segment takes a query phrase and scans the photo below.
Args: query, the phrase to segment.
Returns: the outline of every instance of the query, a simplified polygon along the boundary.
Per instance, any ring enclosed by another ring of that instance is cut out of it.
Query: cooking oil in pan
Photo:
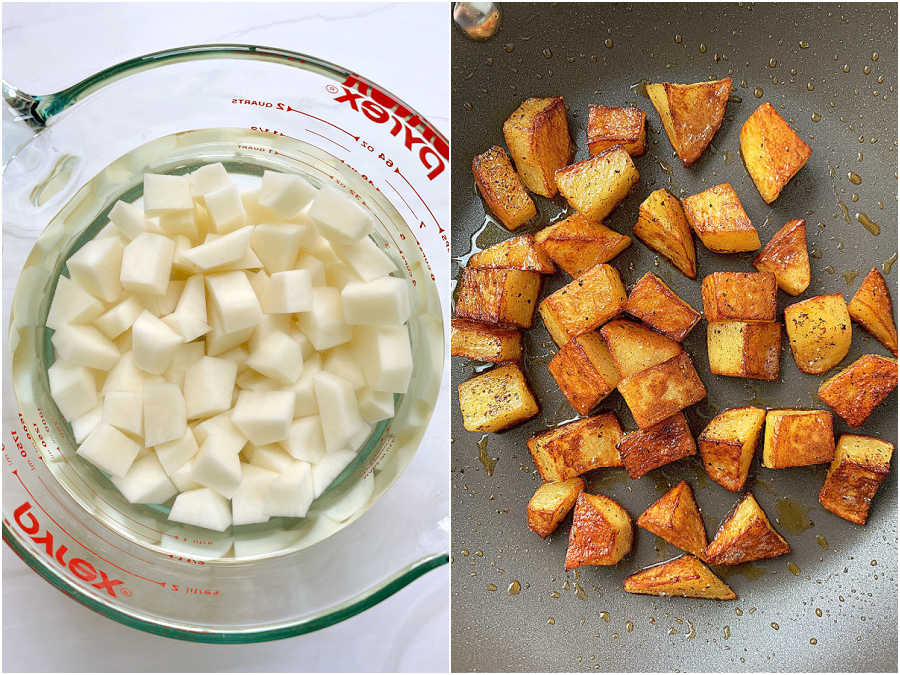
[[[880,225],[871,219],[867,214],[860,212],[856,213],[857,220],[872,234],[876,236],[880,235]]]
[[[488,476],[492,476],[497,462],[499,458],[493,458],[487,453],[488,435],[484,434],[477,444],[479,450],[478,459],[483,466]]]
[[[783,497],[778,499],[776,503],[777,517],[777,521],[792,534],[799,534],[813,527],[813,523],[808,517],[809,508],[790,497]]]

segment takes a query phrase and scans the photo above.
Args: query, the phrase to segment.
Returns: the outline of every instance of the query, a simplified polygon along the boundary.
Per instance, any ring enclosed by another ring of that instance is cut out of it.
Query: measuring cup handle
[[[13,120],[24,123],[33,129],[38,130],[45,126],[46,119],[40,110],[41,97],[32,95],[22,91],[6,81],[2,81],[2,91],[4,100],[12,116]]]

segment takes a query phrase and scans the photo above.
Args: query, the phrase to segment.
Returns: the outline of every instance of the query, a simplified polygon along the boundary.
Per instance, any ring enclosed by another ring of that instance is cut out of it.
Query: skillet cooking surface
[[[503,4],[500,32],[484,44],[470,41],[455,27],[452,40],[453,117],[452,255],[458,257],[511,236],[497,224],[485,223],[484,207],[474,190],[470,166],[473,156],[502,141],[502,122],[527,96],[565,96],[577,161],[586,158],[587,104],[632,105],[647,111],[649,153],[635,160],[641,180],[605,223],[629,235],[642,199],[663,185],[679,197],[725,181],[734,185],[764,244],[788,219],[806,217],[813,283],[799,299],[840,291],[848,301],[869,269],[896,253],[897,14],[895,5],[537,5]],[[571,516],[545,542],[526,528],[524,507],[540,482],[525,443],[531,435],[575,416],[546,369],[555,349],[536,312],[534,329],[525,332],[526,372],[542,408],[537,418],[504,433],[487,435],[484,456],[498,459],[492,476],[478,460],[480,435],[463,430],[456,394],[453,398],[452,487],[452,600],[453,670],[754,671],[897,671],[897,460],[875,499],[868,524],[860,528],[825,511],[816,500],[827,465],[780,471],[762,469],[756,457],[747,485],[794,551],[789,555],[732,569],[726,579],[740,598],[732,602],[626,595],[621,586],[625,576],[681,552],[635,526],[635,550],[614,568],[588,567],[566,573],[563,566]],[[676,159],[650,101],[640,95],[639,80],[693,82],[730,74],[735,85],[724,123],[700,160],[688,170]],[[708,399],[686,411],[695,436],[718,410],[743,405],[826,408],[814,394],[823,377],[799,373],[784,338],[780,382],[711,376],[706,357],[704,320],[683,342],[709,392]],[[738,157],[739,126],[763,101],[770,101],[813,148],[813,156],[771,207],[763,202]],[[586,475],[588,491],[605,493],[621,503],[634,519],[670,486],[685,478],[693,488],[710,537],[738,497],[709,481],[695,456],[630,481],[622,469],[601,469]],[[714,255],[697,242],[698,280],[692,282],[637,240],[612,262],[628,288],[647,271],[653,271],[695,308],[701,308],[700,279],[715,270],[752,271],[752,255]],[[897,442],[897,392],[893,393],[857,431]],[[842,366],[869,352],[889,353],[855,323],[852,347]],[[543,222],[523,231],[532,231],[561,214],[565,203],[535,197]],[[599,408],[616,410],[625,430],[636,428],[620,396],[614,392]],[[477,364],[453,358],[453,386],[473,375]],[[881,236],[872,236],[854,217],[862,211],[881,225]],[[560,287],[568,278],[561,272],[544,281],[544,296]],[[896,299],[897,267],[885,276]],[[779,292],[779,313],[794,300]],[[836,416],[836,436],[851,430]],[[850,170],[863,177],[859,186],[847,180]],[[506,589],[516,580],[522,588],[515,596]],[[848,206],[850,222],[845,222],[839,202]],[[859,273],[848,284],[844,271]]]

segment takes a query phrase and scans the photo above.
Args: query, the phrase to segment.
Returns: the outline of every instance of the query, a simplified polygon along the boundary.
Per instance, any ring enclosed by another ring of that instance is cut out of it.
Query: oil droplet
[[[896,252],[888,260],[883,262],[882,266],[882,270],[884,274],[888,274],[891,272],[893,265],[897,262],[898,256]]]
[[[822,617],[822,611],[820,608],[816,608],[815,611],[815,615],[816,613],[817,617]]]
[[[568,579],[567,579],[563,587],[563,590],[566,591],[570,590],[570,583]]]
[[[862,180],[860,175],[852,171],[848,172],[848,177],[849,181],[855,185],[861,184]]]
[[[853,193],[851,196],[851,202],[857,202],[859,199],[859,194],[857,193]]]
[[[688,640],[693,640],[696,636],[696,632],[695,628],[693,624],[689,619],[687,622],[689,627],[689,631],[686,635]]]
[[[743,610],[740,608],[736,608],[735,612],[737,616],[742,616],[743,614]]]
[[[630,87],[636,94],[644,98],[649,98],[649,95],[647,91],[647,85],[650,83],[646,80],[642,79],[637,82],[633,83]]]
[[[508,594],[513,596],[518,595],[521,591],[521,583],[517,580],[513,580],[510,584],[508,588]]]
[[[613,40],[609,38],[608,38],[604,40],[604,45],[607,49],[611,49],[614,45]]]
[[[679,618],[676,617],[675,620],[676,623],[680,625],[683,625],[684,621],[683,619]]]
[[[879,57],[879,56],[878,52],[873,52],[871,58],[873,62],[877,62]]]
[[[874,560],[870,561],[870,565],[874,567],[875,566],[877,566],[877,560],[872,559]]]
[[[856,219],[872,234],[876,236],[880,235],[880,228],[879,224],[870,219],[865,213],[858,212],[860,213],[856,213]]]
[[[858,151],[857,157],[857,161],[860,162],[864,161],[863,160],[863,153],[860,151]]]
[[[866,65],[863,70],[864,74],[866,74],[867,75],[871,73],[871,67],[867,65]]]
[[[800,574],[800,570],[798,566],[792,562],[790,562],[787,566],[791,573],[795,575],[795,576],[799,576]]]
[[[858,142],[860,143],[864,143],[865,141],[865,137],[862,135],[861,134],[858,138]]]
[[[815,123],[819,122],[822,118],[820,114],[818,113],[813,113],[811,116],[811,120]]]
[[[813,637],[814,638],[810,638],[810,641],[809,641],[811,645],[816,645],[817,643],[817,639]]]
[[[609,612],[605,611],[601,611],[600,615],[601,619],[605,622],[609,622],[610,621],[610,617]]]
[[[470,551],[468,549],[464,549],[462,552],[462,554],[464,557],[468,557],[470,555]]]
[[[799,45],[801,49],[805,49],[809,47],[809,43],[805,41],[801,41],[800,40]]]
[[[548,48],[544,48],[542,51],[543,56],[547,59],[550,59],[552,56],[552,51]]]
[[[830,274],[835,274],[835,270],[833,266],[829,265],[827,267],[826,265],[825,271]]]
[[[504,44],[503,48],[506,53],[511,53],[514,51],[515,45],[511,43],[508,43]]]
[[[576,597],[580,599],[586,599],[586,594],[583,588],[576,581],[575,585],[576,593]]]
[[[555,618],[551,616],[551,617],[548,618],[547,623],[551,625],[554,625],[555,623]]]
[[[490,457],[487,452],[488,436],[486,433],[477,443],[479,451],[478,455],[478,459],[483,466],[488,476],[492,476],[498,459]]]
[[[483,557],[483,551],[479,550],[477,550],[475,555],[479,557]]]
[[[671,627],[667,632],[668,635],[675,635],[677,631],[676,630],[674,627]]]
[[[739,86],[743,88],[747,88],[748,86],[747,81],[742,79]]]
[[[823,550],[829,550],[829,545],[826,538],[823,536],[819,535],[815,538],[818,544]]]
[[[699,46],[699,51],[701,54],[706,53],[707,49],[706,45],[704,43],[700,43]]]
[[[796,68],[792,68],[789,73],[793,76],[797,75],[798,72]]]
[[[812,81],[811,81],[807,83],[807,90],[810,91],[814,91],[815,87]]]
[[[486,586],[488,591],[495,591],[497,590],[497,586],[495,584],[491,583]]]
[[[464,109],[467,111],[472,111],[473,109],[473,107],[471,103],[466,102],[465,104],[464,102]]]
[[[723,628],[723,638],[724,640],[728,640],[730,638],[731,634],[731,630],[729,625],[725,625]]]
[[[775,622],[773,622],[769,625],[775,630],[779,630],[780,628],[779,624]]]
[[[764,92],[762,88],[758,87],[754,89],[753,93],[754,97],[758,98],[758,99],[762,97]]]
[[[845,600],[844,596],[840,595],[839,596],[839,600],[840,602],[844,602]]]
[[[612,636],[612,638],[617,640],[620,637],[618,633],[614,633]]]
[[[777,65],[777,60],[774,58],[770,58],[768,65],[771,68],[775,68]]]
[[[839,201],[838,204],[845,222],[849,225],[851,221],[850,218],[849,211],[846,205],[843,201]]]
[[[809,529],[813,525],[808,516],[809,509],[795,500],[789,497],[785,497],[777,499],[776,506],[779,523],[783,525],[785,529],[794,534],[799,534]]]
[[[656,618],[651,616],[649,620],[650,625],[651,624],[655,624],[656,622]]]
[[[560,596],[559,592],[555,591],[554,591],[550,593],[551,597],[556,599],[560,598]]]
[[[625,625],[626,627],[626,631],[630,633],[631,632],[633,631],[634,626],[632,621],[626,621]]]

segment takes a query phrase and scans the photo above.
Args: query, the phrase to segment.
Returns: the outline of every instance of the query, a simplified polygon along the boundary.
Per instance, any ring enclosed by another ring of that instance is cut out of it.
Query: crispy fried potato
[[[860,525],[865,525],[871,504],[880,484],[888,476],[894,446],[890,443],[879,439],[867,436],[845,434],[839,438],[834,459],[829,468],[818,498],[823,507],[840,517]]]
[[[536,435],[527,441],[527,445],[542,478],[546,481],[563,481],[597,468],[606,467],[622,467],[622,462],[616,447],[623,434],[615,413],[607,412],[595,416],[577,420]]]
[[[614,258],[631,244],[631,238],[614,231],[602,224],[593,222],[577,212],[570,216],[537,232],[535,236],[535,244],[571,276],[576,278],[599,263],[606,263]]]
[[[753,265],[761,272],[770,272],[775,275],[776,283],[781,290],[795,297],[808,288],[810,281],[810,264],[806,241],[805,219],[794,219],[785,224],[770,240],[754,260]]]
[[[574,338],[564,345],[548,365],[549,371],[572,406],[579,414],[586,415],[615,389],[619,377],[603,338],[595,331]]]
[[[700,557],[705,554],[707,539],[704,524],[690,486],[686,481],[681,481],[661,498],[645,510],[638,518],[637,525],[647,530],[679,548]]]
[[[539,413],[539,407],[520,368],[515,364],[505,364],[497,367],[463,382],[458,385],[459,400],[464,426],[468,431],[497,432],[525,421]]]
[[[540,290],[541,276],[535,272],[510,269],[477,269],[467,268],[462,271],[455,310],[457,318],[493,324],[526,328],[531,328],[534,310]]]
[[[588,565],[615,565],[631,550],[633,541],[633,530],[630,516],[619,504],[604,495],[581,492],[578,496],[574,511],[565,564],[566,570]]]
[[[624,308],[625,312],[634,316],[664,335],[679,343],[685,338],[700,319],[700,314],[676,294],[658,277],[649,271],[633,287]]]
[[[779,378],[782,333],[780,322],[749,322],[727,321],[726,322],[709,322],[707,329],[708,358],[711,372],[720,375],[773,381]]]
[[[451,356],[459,356],[477,361],[498,363],[520,361],[522,353],[522,335],[517,329],[508,329],[455,318],[451,323]]]
[[[851,318],[873,335],[876,339],[897,357],[898,351],[898,335],[893,313],[890,294],[884,278],[877,268],[873,267],[864,280],[848,305],[848,311]]]
[[[629,154],[619,146],[614,146],[588,159],[565,167],[556,171],[556,182],[560,193],[565,197],[569,204],[588,219],[598,222],[602,221],[627,195],[630,189],[639,180],[639,174]]]
[[[765,102],[759,106],[743,125],[740,132],[740,150],[746,168],[763,199],[768,203],[772,203],[779,195],[782,189],[805,164],[812,153],[811,149],[777,112],[770,102]]]
[[[690,358],[685,352],[681,352],[678,356],[634,374],[619,381],[618,388],[639,427],[643,429],[662,421],[683,409],[703,399],[706,395],[706,390],[695,370]]]
[[[697,439],[699,450],[705,470],[711,479],[726,489],[736,493],[742,489],[747,479],[751,463],[767,412],[763,409],[748,406],[724,411],[712,419]]]
[[[627,377],[673,358],[683,351],[682,346],[677,342],[633,321],[623,320],[615,320],[607,323],[600,331],[606,343],[615,366],[620,378]]]
[[[625,579],[624,588],[626,592],[639,594],[719,600],[734,600],[738,596],[702,562],[691,554],[685,554],[673,560],[649,567]]]
[[[873,354],[863,356],[821,384],[818,390],[818,396],[852,427],[859,427],[875,409],[898,385],[898,367],[896,359]]]
[[[685,457],[696,454],[696,444],[683,413],[680,412],[652,426],[625,434],[618,443],[618,452],[631,479],[636,479],[656,468],[679,460]]]
[[[553,197],[557,192],[555,172],[568,164],[572,151],[572,144],[569,133],[563,97],[530,98],[523,102],[503,124],[503,133],[517,170],[525,186],[531,191],[546,197]]]
[[[670,260],[683,274],[692,279],[696,279],[696,253],[691,230],[680,201],[664,189],[657,189],[648,196],[640,206],[638,220],[633,227],[633,234],[653,250]]]
[[[552,274],[556,271],[553,263],[547,255],[535,245],[534,235],[524,234],[503,241],[477,253],[469,259],[467,267],[475,269],[513,269],[537,272],[541,274]]]
[[[626,293],[618,272],[614,267],[602,263],[595,266],[565,286],[545,298],[539,305],[539,312],[549,333],[558,346],[563,346],[573,337],[589,332],[622,312],[626,299]]]
[[[589,105],[588,112],[587,140],[589,153],[593,156],[612,146],[619,145],[633,157],[642,155],[646,150],[646,137],[645,124],[646,114],[641,110],[630,107],[608,107],[596,105]]]
[[[683,198],[682,204],[686,218],[701,241],[709,250],[720,253],[732,253],[758,250],[761,245],[757,231],[750,220],[732,186],[726,183],[710,187],[705,191]]]
[[[730,76],[721,80],[702,82],[691,84],[675,84],[667,82],[646,85],[646,90],[660,117],[670,142],[685,166],[690,166],[699,158],[721,125],[731,89],[732,82]]]
[[[584,490],[585,484],[583,479],[577,477],[560,482],[547,482],[538,487],[528,504],[526,512],[528,527],[544,539],[551,534],[572,508],[579,494]]]
[[[774,469],[819,464],[833,461],[834,453],[833,416],[831,412],[823,410],[769,409],[766,416],[762,465]]]
[[[500,146],[494,146],[473,159],[472,170],[477,187],[489,211],[494,214],[507,229],[515,230],[536,216],[537,212],[534,203],[522,184],[505,151]]]
[[[785,327],[793,355],[799,369],[804,372],[814,374],[824,373],[842,361],[849,351],[852,335],[852,326],[847,306],[841,294],[837,293],[808,299],[785,307],[784,312]]]
[[[776,281],[774,275],[768,272],[747,273],[727,272],[716,272],[705,277],[701,287],[704,314],[708,322],[731,321],[753,321],[772,322],[776,320],[777,300]]]
[[[765,514],[751,493],[747,493],[736,505],[722,523],[714,539],[707,548],[705,559],[709,565],[736,565],[757,560],[776,557],[791,552],[790,547],[784,538],[773,528]]]

